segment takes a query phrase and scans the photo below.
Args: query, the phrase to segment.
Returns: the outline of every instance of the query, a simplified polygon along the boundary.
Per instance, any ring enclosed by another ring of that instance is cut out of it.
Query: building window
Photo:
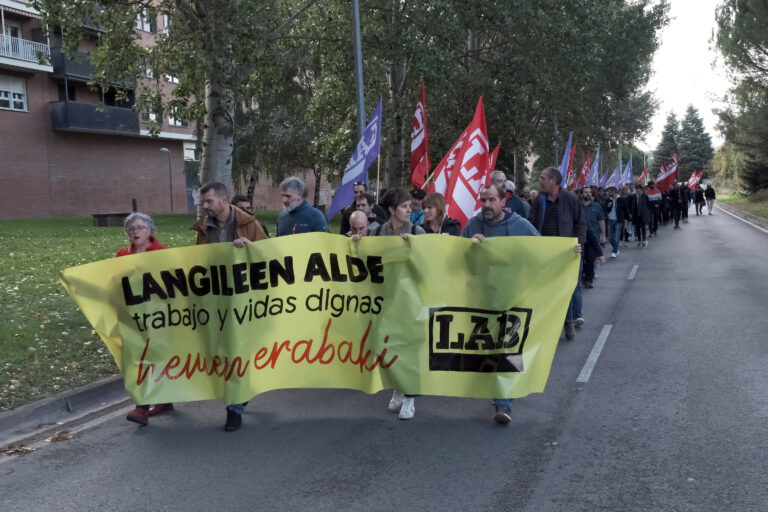
[[[23,78],[7,75],[0,74],[0,109],[23,111],[28,111],[27,104],[26,84]]]
[[[158,124],[162,124],[163,119],[162,114],[158,112],[153,109],[145,109],[142,113],[142,121],[147,122],[153,121]]]
[[[171,21],[169,15],[165,14],[162,15],[163,29],[163,33],[168,34]]]
[[[187,122],[180,119],[178,119],[172,116],[169,116],[169,126],[185,127],[187,126]]]
[[[165,75],[165,78],[167,82],[176,84],[179,83],[179,79],[177,76],[173,75]]]
[[[65,98],[65,88],[64,84],[59,83],[58,86],[58,93],[59,101],[65,101],[67,100],[72,101],[76,101],[76,97],[75,90],[74,86],[70,85],[66,88],[67,94]]]
[[[136,25],[139,30],[152,33],[153,34],[157,34],[157,24],[156,19],[148,19],[148,13],[145,8],[137,17],[137,23]]]

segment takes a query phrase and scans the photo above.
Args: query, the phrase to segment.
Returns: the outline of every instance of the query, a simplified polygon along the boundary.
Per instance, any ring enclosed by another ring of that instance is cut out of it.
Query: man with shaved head
[[[361,236],[367,236],[369,228],[369,220],[367,216],[363,211],[358,210],[351,213],[349,220],[350,230],[345,234],[357,241]]]

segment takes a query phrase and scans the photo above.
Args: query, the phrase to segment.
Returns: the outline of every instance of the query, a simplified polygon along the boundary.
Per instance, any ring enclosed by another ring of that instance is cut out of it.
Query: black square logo
[[[429,370],[433,371],[490,372],[523,372],[523,347],[528,334],[532,310],[528,308],[512,308],[502,311],[457,307],[430,308],[429,339]]]

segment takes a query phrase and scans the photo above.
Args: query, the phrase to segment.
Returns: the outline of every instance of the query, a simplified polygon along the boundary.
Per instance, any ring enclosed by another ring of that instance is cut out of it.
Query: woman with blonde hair
[[[444,197],[438,193],[430,193],[422,200],[422,207],[424,211],[424,221],[421,226],[427,234],[433,233],[460,236],[461,232],[461,226],[459,221],[452,219],[447,215],[446,208],[446,203]]]

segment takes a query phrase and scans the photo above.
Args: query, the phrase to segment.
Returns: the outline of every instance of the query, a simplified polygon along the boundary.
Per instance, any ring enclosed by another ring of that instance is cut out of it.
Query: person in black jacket
[[[636,187],[636,194],[630,198],[629,208],[631,217],[633,220],[635,232],[638,241],[637,246],[647,247],[646,230],[646,225],[652,225],[653,210],[647,195],[644,192],[644,187],[639,184]]]
[[[679,226],[681,213],[681,197],[679,184],[675,181],[667,192],[670,209],[670,214],[671,218],[674,222],[674,228],[678,230]]]
[[[563,179],[562,175],[556,167],[548,167],[543,170],[539,180],[541,192],[532,203],[528,221],[544,236],[576,237],[578,241],[577,247],[580,253],[586,240],[587,225],[582,206],[575,194],[564,189],[560,185]],[[581,274],[583,270],[580,265],[579,274],[579,280],[573,294],[568,310],[564,327],[566,339],[571,340],[574,336],[574,327],[577,321],[583,323],[581,312],[582,301],[581,292]]]
[[[621,237],[621,231],[624,224],[624,220],[629,217],[626,201],[617,194],[617,189],[612,186],[608,188],[608,195],[603,203],[603,207],[608,220],[607,225],[608,240],[610,241],[612,248],[612,257],[619,256],[619,245]]]
[[[716,197],[716,193],[712,186],[708,183],[706,189],[704,193],[706,200],[709,215],[712,215],[712,211]]]
[[[701,186],[697,184],[694,193],[694,202],[697,216],[703,215],[703,209],[705,202],[704,191]]]
[[[459,221],[449,218],[446,211],[446,203],[444,197],[438,193],[430,193],[422,200],[422,207],[424,211],[424,220],[421,226],[427,234],[433,233],[453,235],[454,236],[460,236],[461,232],[461,225]]]
[[[691,197],[690,193],[691,191],[686,182],[683,186],[679,186],[680,200],[681,218],[683,223],[688,223],[688,210]]]

